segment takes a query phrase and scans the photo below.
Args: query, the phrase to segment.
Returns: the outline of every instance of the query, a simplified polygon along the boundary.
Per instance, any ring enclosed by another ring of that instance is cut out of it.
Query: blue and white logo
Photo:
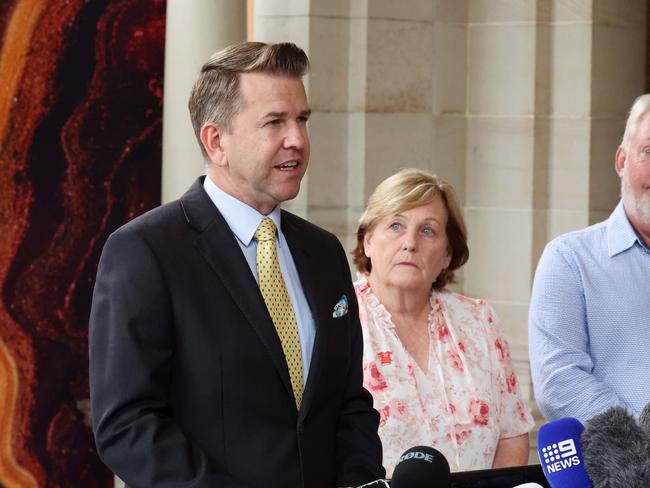
[[[568,439],[551,444],[542,448],[542,457],[548,473],[553,473],[576,466],[580,464],[580,459],[577,454],[577,450],[573,439]]]

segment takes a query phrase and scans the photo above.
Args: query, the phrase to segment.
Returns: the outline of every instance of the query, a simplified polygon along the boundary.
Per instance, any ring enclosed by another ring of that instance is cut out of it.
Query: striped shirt
[[[533,286],[529,315],[529,349],[535,396],[541,412],[549,420],[570,416],[585,421],[615,404],[625,407],[637,416],[650,398],[650,251],[628,221],[621,201],[607,220],[584,229],[559,236],[547,245],[538,265]]]

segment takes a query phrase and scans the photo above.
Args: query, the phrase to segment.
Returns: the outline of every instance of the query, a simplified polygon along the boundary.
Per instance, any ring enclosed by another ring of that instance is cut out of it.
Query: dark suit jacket
[[[102,460],[132,487],[328,487],[358,485],[383,476],[377,414],[367,391],[362,386],[362,342],[357,305],[344,250],[333,235],[288,212],[282,212],[282,229],[291,250],[316,326],[314,350],[301,411],[296,411],[288,371],[279,340],[255,280],[231,230],[203,190],[201,177],[180,200],[164,205],[126,224],[109,237],[100,260],[90,319],[90,373],[93,422],[96,441]],[[344,294],[350,303],[347,316],[332,318],[333,307]]]

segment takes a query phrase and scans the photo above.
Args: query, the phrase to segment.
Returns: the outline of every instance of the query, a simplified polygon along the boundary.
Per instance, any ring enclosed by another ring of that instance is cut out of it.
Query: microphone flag
[[[544,474],[552,488],[592,488],[592,483],[585,468],[582,450],[581,437],[584,427],[577,419],[568,417],[556,420],[543,425],[540,429],[538,435],[538,453]]]

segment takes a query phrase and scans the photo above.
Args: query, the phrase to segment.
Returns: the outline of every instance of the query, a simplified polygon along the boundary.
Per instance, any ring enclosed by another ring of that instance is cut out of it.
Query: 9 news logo
[[[555,443],[542,448],[542,454],[544,463],[548,473],[553,473],[579,465],[581,461],[577,453],[576,447],[573,439],[568,439]]]

